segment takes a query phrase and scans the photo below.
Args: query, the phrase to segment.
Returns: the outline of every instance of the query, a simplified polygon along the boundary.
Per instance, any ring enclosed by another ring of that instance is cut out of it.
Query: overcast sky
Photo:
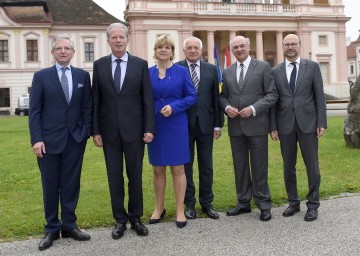
[[[359,12],[360,8],[360,0],[343,0],[343,4],[345,5],[345,13],[347,16],[352,17],[351,20],[346,23],[346,31],[347,29],[346,36],[351,38],[352,42],[357,39],[359,35],[360,25],[360,16]],[[117,18],[123,21],[123,13],[125,9],[125,0],[92,0],[99,5],[108,12]]]

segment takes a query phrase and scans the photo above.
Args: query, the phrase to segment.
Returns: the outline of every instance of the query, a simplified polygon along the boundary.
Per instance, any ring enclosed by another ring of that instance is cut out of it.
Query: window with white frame
[[[84,53],[85,61],[90,61],[88,62],[94,61],[94,43],[92,42],[85,42],[84,45]]]

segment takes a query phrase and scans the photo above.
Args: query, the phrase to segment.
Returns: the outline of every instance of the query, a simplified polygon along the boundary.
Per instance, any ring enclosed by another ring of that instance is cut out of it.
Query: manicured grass
[[[27,117],[0,117],[0,150],[1,154],[0,175],[0,241],[23,239],[41,235],[43,231],[44,220],[40,176],[36,159],[33,154],[30,146]],[[319,154],[322,179],[321,188],[321,198],[325,199],[344,192],[359,192],[360,188],[359,169],[360,171],[359,150],[346,147],[343,138],[343,117],[329,117],[326,135],[320,139]],[[87,146],[82,173],[80,200],[77,208],[78,224],[81,228],[107,227],[111,227],[115,223],[112,217],[107,179],[102,150],[95,147],[90,139]],[[223,212],[235,205],[236,201],[234,178],[229,140],[226,126],[222,130],[222,137],[214,143],[214,188],[215,199],[213,204],[216,209]],[[274,207],[286,203],[286,194],[283,181],[282,168],[282,161],[279,148],[279,142],[269,141],[269,181]],[[152,182],[152,170],[145,153],[143,180],[144,202],[144,212],[143,221],[147,221],[151,216],[154,206],[154,194]],[[167,211],[166,221],[175,221],[175,210],[171,176],[169,171],[165,203]],[[307,192],[307,180],[306,171],[299,150],[298,157],[298,185],[301,198],[305,199]],[[197,180],[197,169],[195,165],[195,180]]]

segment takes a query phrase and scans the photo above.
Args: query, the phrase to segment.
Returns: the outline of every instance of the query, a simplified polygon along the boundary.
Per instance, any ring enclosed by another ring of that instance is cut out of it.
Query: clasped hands
[[[236,118],[234,117],[240,116],[242,118],[247,118],[253,115],[253,111],[251,107],[250,106],[246,107],[239,111],[238,109],[231,106],[229,106],[226,111],[227,115],[231,118]]]

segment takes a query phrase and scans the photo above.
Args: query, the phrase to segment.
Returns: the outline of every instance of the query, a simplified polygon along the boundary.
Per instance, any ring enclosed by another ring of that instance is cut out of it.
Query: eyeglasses
[[[58,52],[65,51],[65,52],[69,52],[73,50],[72,48],[68,47],[56,47],[54,50]]]
[[[293,48],[297,47],[299,44],[297,43],[290,43],[292,44],[288,43],[287,44],[283,44],[284,47],[286,48],[290,48],[290,46]]]

